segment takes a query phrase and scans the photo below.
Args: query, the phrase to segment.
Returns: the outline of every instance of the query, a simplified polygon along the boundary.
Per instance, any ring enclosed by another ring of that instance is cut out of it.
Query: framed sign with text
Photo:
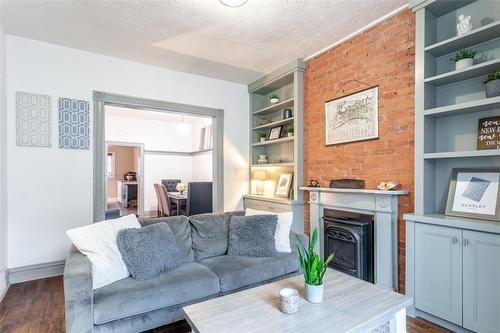
[[[479,119],[478,129],[477,148],[479,150],[500,149],[500,116]]]

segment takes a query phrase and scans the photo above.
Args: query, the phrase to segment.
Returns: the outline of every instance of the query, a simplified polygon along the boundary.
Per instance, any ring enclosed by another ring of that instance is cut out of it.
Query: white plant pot
[[[288,132],[287,135],[289,137],[293,137],[293,133]]]
[[[274,104],[279,103],[279,99],[277,98],[271,98],[270,100],[271,104]]]
[[[260,142],[265,142],[266,140],[266,138],[260,138]]]
[[[323,301],[323,297],[324,285],[310,285],[306,283],[305,284],[305,296],[307,301],[313,303],[319,303]]]
[[[458,70],[472,66],[473,66],[474,60],[473,58],[465,58],[467,59],[462,59],[456,62],[455,65],[455,69]]]

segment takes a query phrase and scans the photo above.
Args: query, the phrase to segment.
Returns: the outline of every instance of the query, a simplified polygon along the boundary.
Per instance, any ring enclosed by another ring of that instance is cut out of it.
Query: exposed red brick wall
[[[304,175],[306,180],[315,179],[323,186],[328,186],[331,179],[338,178],[350,178],[363,179],[367,188],[375,188],[380,181],[395,180],[401,184],[401,188],[411,191],[411,195],[401,198],[399,206],[399,262],[400,290],[404,291],[404,266],[405,228],[402,214],[413,211],[414,167],[414,84],[415,16],[410,10],[405,10],[355,37],[316,57],[308,62],[305,70],[304,131]],[[325,144],[324,102],[368,88],[358,81],[379,87],[379,139],[327,146]],[[309,231],[309,208],[306,204],[306,231]],[[359,80],[346,83],[350,80]]]

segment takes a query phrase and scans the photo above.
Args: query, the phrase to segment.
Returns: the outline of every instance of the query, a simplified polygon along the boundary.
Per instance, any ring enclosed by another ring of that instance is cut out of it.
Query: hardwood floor
[[[12,285],[9,289],[0,305],[0,333],[61,333],[65,331],[64,305],[63,283],[62,276],[44,279]],[[420,318],[413,319],[408,317],[407,324],[408,333],[432,333],[451,332],[443,328]],[[147,331],[149,333],[183,333],[190,332],[189,325],[184,320],[176,323]]]

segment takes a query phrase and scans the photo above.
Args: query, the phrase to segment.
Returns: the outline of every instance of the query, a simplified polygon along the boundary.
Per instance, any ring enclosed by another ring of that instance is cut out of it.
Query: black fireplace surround
[[[373,216],[370,215],[329,209],[325,209],[323,218],[324,222],[324,254],[325,258],[335,251],[335,258],[329,265],[331,268],[372,283],[374,282],[374,245],[373,237],[374,233]]]

